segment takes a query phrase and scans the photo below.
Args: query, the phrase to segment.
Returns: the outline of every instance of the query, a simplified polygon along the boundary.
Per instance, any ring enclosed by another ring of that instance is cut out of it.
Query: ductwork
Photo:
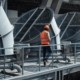
[[[60,44],[60,35],[59,37],[60,30],[57,25],[55,20],[53,16],[53,18],[51,22],[52,30],[53,30],[56,37],[56,44]],[[58,45],[57,48],[59,51],[61,49],[60,45]],[[54,28],[54,26],[55,26],[55,27]]]
[[[17,76],[21,75],[22,71],[21,67],[19,65],[15,64],[11,64],[9,65],[5,65],[5,68],[4,65],[0,65],[0,69],[3,69],[1,72],[3,75],[4,73],[8,75]],[[8,72],[4,69],[9,69],[13,70],[16,69],[18,73],[19,74]]]
[[[6,16],[6,14],[2,6],[1,1],[0,1],[0,35],[1,35],[1,40],[0,40],[1,42],[0,42],[0,45],[4,45],[1,47],[5,49],[4,51],[5,56],[7,55],[10,55],[9,58],[6,59],[6,62],[10,62],[13,58],[10,56],[13,55],[13,48],[11,49],[10,48],[13,47],[14,44],[14,38],[13,38],[13,29],[14,29],[13,25],[12,26],[7,16]],[[18,72],[21,73],[22,72],[21,67],[18,65],[17,64],[10,63],[10,65],[9,64],[5,64],[5,65],[4,64],[2,65],[0,64],[0,69],[4,69],[5,68],[5,69],[17,69]],[[2,57],[0,58],[0,61],[1,63],[4,63],[4,58]],[[2,54],[2,52],[0,52],[0,56]],[[13,74],[12,72],[11,74]],[[8,48],[9,48],[9,49]],[[1,50],[0,51],[1,51]],[[6,58],[6,57],[5,57]],[[10,58],[10,59],[9,59]],[[2,59],[2,60],[1,59]]]
[[[12,26],[7,16],[6,15],[6,14],[1,4],[0,5],[0,33],[2,40],[3,48],[6,48],[13,47],[14,43],[13,34],[13,28],[14,30],[13,24]],[[13,49],[5,49],[5,55],[12,55],[13,53]]]

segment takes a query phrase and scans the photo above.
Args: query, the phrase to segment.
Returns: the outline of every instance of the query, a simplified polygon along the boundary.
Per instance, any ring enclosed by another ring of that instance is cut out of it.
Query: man
[[[43,58],[44,66],[46,66],[47,59],[48,59],[52,52],[50,46],[47,46],[47,45],[51,44],[50,43],[51,38],[50,40],[49,28],[50,29],[48,25],[46,25],[45,24],[44,29],[40,34],[40,39],[41,45],[46,45],[46,46],[42,46],[43,52]],[[48,53],[50,54],[46,55],[46,51],[50,52]]]

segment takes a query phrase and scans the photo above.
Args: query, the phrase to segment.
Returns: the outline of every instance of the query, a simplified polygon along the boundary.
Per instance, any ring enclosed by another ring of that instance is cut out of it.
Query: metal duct
[[[61,40],[64,41],[70,41],[76,43],[76,42],[80,42],[80,13],[76,12],[71,12],[69,13],[61,15],[58,19],[57,17],[57,21],[56,19],[58,25],[60,25],[60,27],[59,27],[61,30],[60,37],[61,35]]]
[[[10,69],[12,70],[12,68],[17,69],[18,73],[17,74],[12,72],[13,73],[9,72],[6,72],[8,71],[4,70],[4,65],[0,65],[0,69],[3,69],[1,72],[3,75],[5,73],[7,75],[16,76],[20,76],[22,71],[21,67],[17,66],[19,65],[14,64],[13,66],[5,65],[5,69]]]
[[[13,24],[12,26],[7,16],[6,15],[5,11],[3,9],[2,5],[0,5],[0,33],[2,40],[3,48],[6,48],[13,47],[14,42],[13,35],[13,28],[14,30]],[[13,53],[13,49],[5,49],[5,55],[12,55]]]
[[[14,31],[14,38],[15,42],[26,42],[31,44],[32,45],[37,45],[35,44],[39,45],[40,44],[39,37],[40,32],[43,30],[45,24],[46,26],[46,24],[50,25],[50,32],[52,40],[51,39],[51,44],[60,44],[60,39],[59,34],[60,30],[57,25],[55,20],[53,11],[49,8],[44,8],[41,7],[34,9],[26,13],[19,18],[20,19],[16,21],[14,25],[15,26]],[[60,49],[60,46],[58,45],[57,49]]]

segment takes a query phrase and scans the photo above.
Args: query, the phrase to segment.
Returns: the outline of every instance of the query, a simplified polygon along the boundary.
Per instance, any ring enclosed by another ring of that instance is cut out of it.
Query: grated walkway
[[[71,62],[69,62],[61,60],[58,62],[54,61],[53,66],[52,68],[52,64],[51,60],[49,60],[45,68],[43,65],[43,62],[41,62],[40,67],[41,71],[46,70],[48,70],[54,68],[55,69],[56,68],[60,68],[60,67],[74,64],[74,57],[72,57],[71,60]],[[30,74],[40,71],[39,70],[39,63],[35,62],[25,62],[24,64],[24,68],[23,72],[24,70],[23,74],[27,74],[25,75]],[[13,70],[13,71],[7,69],[6,71],[8,71],[8,72],[17,74],[17,70]],[[7,79],[15,76],[5,74],[5,78]],[[3,80],[4,78],[4,74],[0,73],[0,80]],[[76,63],[80,63],[80,58],[79,56],[76,60]],[[21,74],[22,76],[22,73]]]

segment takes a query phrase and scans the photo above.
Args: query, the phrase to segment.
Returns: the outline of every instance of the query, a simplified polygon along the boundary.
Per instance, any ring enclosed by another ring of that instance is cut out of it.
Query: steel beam
[[[39,6],[42,7],[50,7],[55,11],[53,12],[58,13],[60,9],[61,5],[63,1],[64,0],[43,0],[41,5]]]
[[[43,0],[40,6],[41,7],[50,7],[52,3],[52,0]]]
[[[73,4],[79,4],[80,6],[80,0],[62,0],[66,3]]]
[[[57,15],[58,14],[62,3],[64,1],[62,0],[53,0],[51,6],[51,7],[54,11]]]

